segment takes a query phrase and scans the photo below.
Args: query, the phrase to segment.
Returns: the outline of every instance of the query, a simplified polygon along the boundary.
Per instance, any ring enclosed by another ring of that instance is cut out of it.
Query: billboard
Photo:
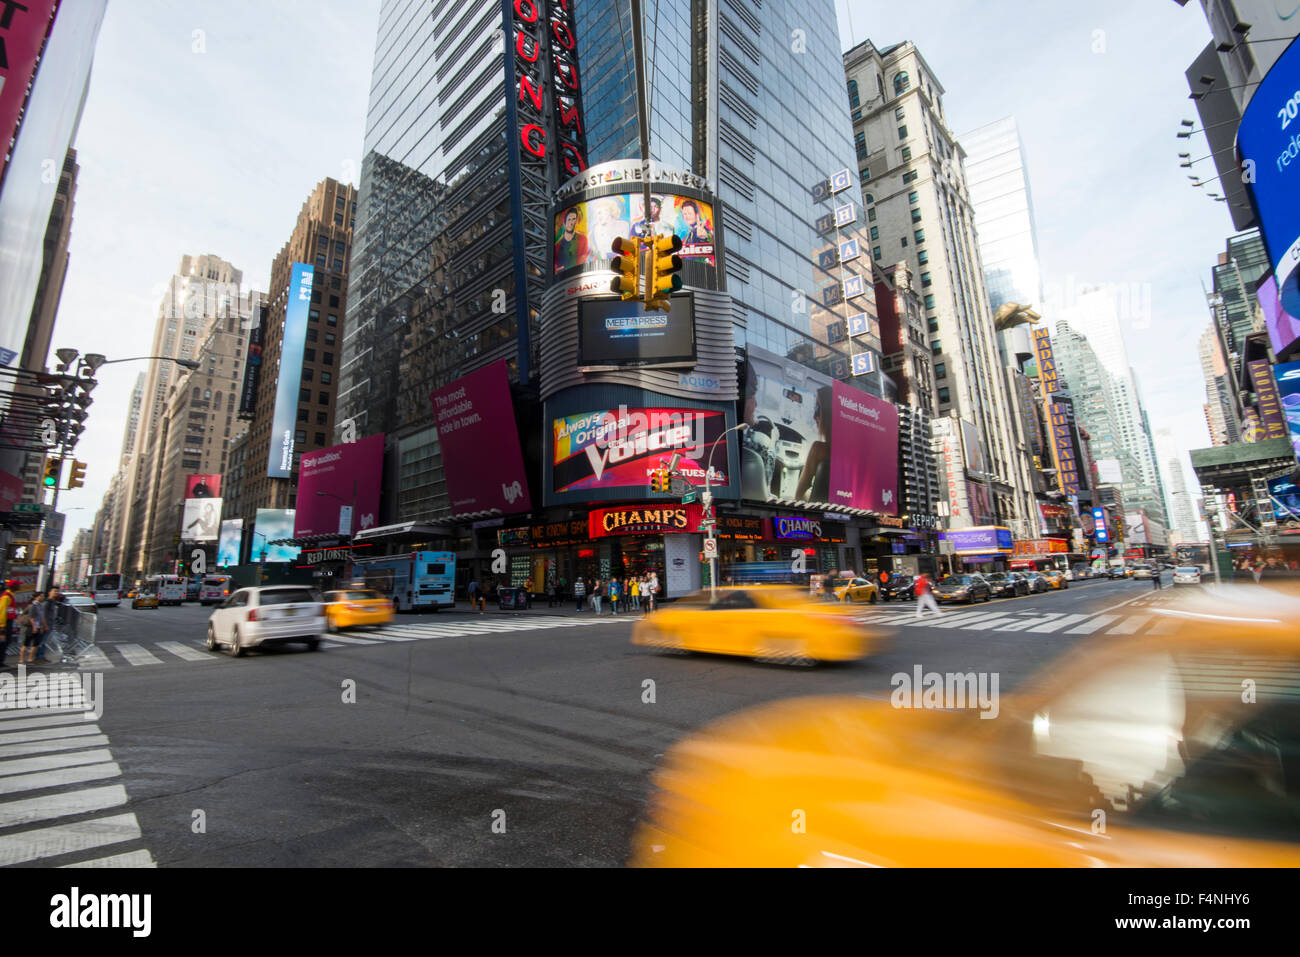
[[[694,367],[696,355],[692,297],[688,294],[672,296],[672,312],[647,311],[642,301],[634,300],[625,302],[620,299],[583,299],[579,305],[579,343],[578,362],[579,366],[674,364]]]
[[[183,541],[200,542],[209,542],[218,540],[220,518],[223,500],[219,498],[200,498],[188,498],[184,504],[181,532],[180,536]]]
[[[1091,513],[1096,542],[1100,544],[1108,543],[1110,539],[1107,524],[1105,509],[1099,506],[1092,508]]]
[[[1054,359],[1054,354],[1049,330],[1045,327],[1038,327],[1033,330],[1033,342],[1041,387],[1046,394],[1050,395],[1060,390],[1057,368]]]
[[[5,4],[4,14],[0,19],[0,136],[3,142],[4,154],[0,162],[7,164],[10,142],[18,131],[20,116],[53,13],[57,0],[24,0],[20,3]],[[0,166],[0,179],[5,168]]]
[[[596,489],[628,489],[629,497],[648,493],[651,473],[678,451],[684,456],[677,466],[687,484],[703,486],[706,480],[705,456],[727,429],[725,410],[680,407],[618,407],[565,415],[551,420],[553,490],[557,493]],[[728,485],[725,447],[720,456],[715,456],[713,485]]]
[[[294,444],[301,372],[304,355],[308,317],[311,300],[314,268],[304,263],[293,263],[286,305],[278,379],[274,406],[267,471],[268,478],[289,478],[292,472]]]
[[[1256,360],[1248,363],[1248,368],[1257,401],[1261,425],[1263,429],[1265,439],[1284,438],[1287,434],[1286,424],[1282,414],[1279,395],[1274,381],[1270,364],[1267,360]]]
[[[1063,495],[1076,495],[1079,491],[1079,476],[1072,433],[1071,409],[1066,402],[1053,399],[1049,404],[1051,438],[1057,470],[1058,487]]]
[[[221,474],[194,474],[187,476],[184,499],[203,498],[221,498]]]
[[[506,514],[532,511],[532,507],[513,408],[506,363],[503,359],[431,392],[430,399],[436,418],[447,490],[453,514],[494,509]]]
[[[359,440],[304,454],[300,462],[294,524],[294,536],[332,534],[340,532],[340,511],[351,508],[350,534],[377,524],[385,442],[384,432]]]
[[[1014,543],[1011,531],[1007,528],[999,526],[980,526],[969,528],[940,532],[940,540],[952,542],[955,554],[978,554],[1009,553],[1014,550]]]
[[[301,549],[295,546],[273,545],[273,541],[293,538],[295,509],[273,509],[257,508],[249,559],[252,563],[273,562],[285,562],[297,560]]]
[[[604,197],[572,203],[554,215],[553,268],[557,274],[580,268],[610,268],[613,241],[618,237],[646,237],[676,234],[684,244],[678,254],[683,258],[699,258],[715,266],[715,224],[713,204],[702,200],[665,193],[652,194],[650,220],[645,217],[644,193],[638,192]]]
[[[1243,114],[1237,133],[1237,148],[1273,269],[1282,307],[1293,316],[1300,315],[1300,186],[1296,183],[1300,175],[1300,43],[1293,41],[1279,57],[1257,88]]]
[[[254,306],[253,320],[249,332],[249,340],[245,371],[238,411],[240,418],[251,418],[254,414],[261,369],[266,309],[264,304],[257,302]]]
[[[218,550],[216,562],[217,566],[232,566],[240,563],[243,535],[243,519],[233,519],[222,521],[220,526]]]
[[[898,416],[894,406],[797,363],[789,362],[756,347],[749,347],[743,419],[749,427],[742,435],[742,497],[757,501],[781,500],[853,507],[897,514]]]
[[[1300,361],[1275,365],[1273,371],[1281,403],[1294,451],[1300,458]]]
[[[1282,477],[1268,482],[1269,493],[1274,507],[1274,516],[1278,522],[1291,525],[1300,524],[1300,487],[1288,477]]]

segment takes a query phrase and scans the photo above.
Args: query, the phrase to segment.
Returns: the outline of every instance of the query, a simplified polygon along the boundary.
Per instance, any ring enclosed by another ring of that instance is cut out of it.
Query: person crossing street
[[[921,573],[916,578],[914,584],[914,592],[917,602],[916,618],[924,618],[923,612],[928,608],[933,610],[936,616],[943,615],[933,594],[933,587],[929,579],[925,574]]]

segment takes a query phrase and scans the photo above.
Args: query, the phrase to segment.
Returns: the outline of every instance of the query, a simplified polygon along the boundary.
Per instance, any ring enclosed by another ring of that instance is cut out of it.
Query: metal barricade
[[[54,618],[40,648],[39,658],[47,661],[56,660],[64,664],[76,664],[94,646],[98,619],[97,613],[82,611],[65,603],[56,606]]]

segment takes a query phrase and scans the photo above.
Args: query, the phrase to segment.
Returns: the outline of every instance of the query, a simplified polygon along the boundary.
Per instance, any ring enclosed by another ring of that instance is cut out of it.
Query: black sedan
[[[883,601],[898,600],[911,600],[915,597],[914,592],[914,577],[907,575],[895,575],[880,585],[880,596]]]
[[[938,583],[934,590],[938,603],[955,602],[962,602],[970,604],[980,600],[989,601],[992,597],[992,592],[988,582],[978,574],[950,575]]]
[[[999,572],[983,576],[988,583],[994,597],[1013,597],[1030,594],[1030,584],[1022,577],[1015,573],[1003,573]]]

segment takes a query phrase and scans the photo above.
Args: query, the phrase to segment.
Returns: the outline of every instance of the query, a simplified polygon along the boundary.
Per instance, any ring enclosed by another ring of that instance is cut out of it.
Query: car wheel
[[[307,650],[311,651],[315,651],[319,650],[320,644],[319,638],[313,638],[306,641]]]
[[[873,605],[877,603],[878,599],[878,594],[875,592],[871,592],[868,603]]]
[[[241,644],[239,633],[237,628],[233,630],[230,644],[227,650],[231,657],[241,657],[244,653],[244,649]]]
[[[327,631],[332,634],[337,633],[339,629],[334,616],[327,616]]]
[[[761,663],[772,664],[784,664],[789,665],[815,661],[803,653],[803,642],[799,639],[765,636],[760,642],[753,660]]]
[[[205,644],[208,651],[216,651],[218,644],[213,626],[210,623],[207,630],[206,640]]]

